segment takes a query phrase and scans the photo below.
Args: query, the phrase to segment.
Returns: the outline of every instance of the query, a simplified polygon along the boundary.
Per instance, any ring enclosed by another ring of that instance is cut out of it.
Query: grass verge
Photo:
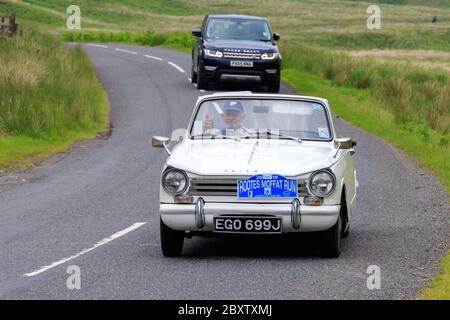
[[[25,28],[22,35],[13,37],[0,37],[0,168],[9,170],[21,167],[56,152],[65,151],[74,141],[95,137],[96,133],[108,129],[108,114],[106,93],[96,77],[88,57],[78,48],[68,48],[60,41],[53,37]]]
[[[437,277],[433,281],[429,287],[423,290],[420,299],[427,300],[450,300],[450,253],[441,260],[442,269],[442,273]]]

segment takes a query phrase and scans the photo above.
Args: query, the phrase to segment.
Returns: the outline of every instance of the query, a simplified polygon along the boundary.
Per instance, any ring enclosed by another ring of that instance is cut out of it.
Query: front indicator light
[[[189,204],[194,202],[194,198],[192,196],[186,195],[178,195],[174,197],[174,199],[175,203],[182,204]]]
[[[304,197],[304,205],[314,206],[318,206],[322,205],[323,201],[323,198],[318,197],[314,196]]]

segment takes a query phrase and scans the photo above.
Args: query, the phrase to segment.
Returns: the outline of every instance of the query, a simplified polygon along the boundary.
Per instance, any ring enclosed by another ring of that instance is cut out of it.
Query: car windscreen
[[[217,99],[204,101],[198,108],[191,127],[190,136],[196,138],[205,138],[213,136],[220,137],[243,137],[251,139],[258,139],[270,137],[279,139],[294,138],[309,140],[329,140],[333,137],[325,106],[317,102],[294,100],[263,99],[259,100],[247,99]]]
[[[267,21],[263,20],[254,20],[219,18],[211,18],[207,24],[206,37],[210,39],[227,39],[248,40],[271,41],[271,33]]]

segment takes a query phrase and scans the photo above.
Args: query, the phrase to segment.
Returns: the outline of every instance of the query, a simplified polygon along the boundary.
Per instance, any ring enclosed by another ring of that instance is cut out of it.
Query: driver
[[[216,38],[223,38],[225,35],[225,27],[223,22],[216,22],[213,26],[212,30],[210,34],[211,37]]]
[[[223,107],[223,112],[221,115],[225,125],[220,131],[221,135],[234,136],[242,136],[247,134],[248,130],[242,125],[245,115],[242,104],[238,101],[228,101]],[[208,114],[205,119],[203,124],[203,128],[204,132],[210,130],[214,128],[213,120],[208,117]]]

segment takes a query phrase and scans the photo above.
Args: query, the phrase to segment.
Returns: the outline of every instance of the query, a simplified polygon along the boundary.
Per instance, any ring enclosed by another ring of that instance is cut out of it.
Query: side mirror
[[[170,138],[166,137],[158,136],[153,136],[152,139],[152,147],[161,148],[165,148],[169,155],[171,154],[170,149],[169,151],[168,145],[170,142]]]
[[[170,142],[170,139],[166,137],[158,136],[153,136],[152,139],[152,146],[155,147],[164,147],[166,145]]]
[[[357,144],[353,142],[351,138],[345,137],[341,137],[343,138],[337,138],[336,141],[337,145],[338,143],[338,148],[341,149],[351,149]]]
[[[192,35],[195,37],[202,37],[202,33],[201,29],[197,28],[192,30]]]
[[[275,32],[274,34],[273,32],[273,37],[274,41],[276,41],[280,40],[280,34]]]

